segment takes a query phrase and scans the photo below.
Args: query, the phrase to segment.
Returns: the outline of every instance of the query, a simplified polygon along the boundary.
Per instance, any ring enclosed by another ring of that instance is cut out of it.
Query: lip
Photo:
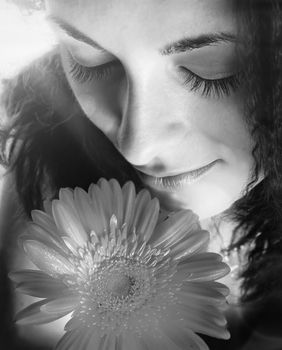
[[[177,190],[185,185],[189,185],[195,182],[208,173],[220,160],[218,159],[204,166],[191,171],[179,174],[172,176],[160,177],[156,177],[146,174],[142,172],[139,172],[141,176],[143,182],[150,187],[162,190],[167,190],[172,191]]]

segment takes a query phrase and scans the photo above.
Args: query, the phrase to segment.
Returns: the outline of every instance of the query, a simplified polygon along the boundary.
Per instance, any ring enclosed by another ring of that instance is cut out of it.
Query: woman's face
[[[237,29],[236,16],[230,0],[56,0],[47,0],[48,13],[59,39],[63,64],[69,84],[86,115],[104,133],[120,152],[140,173],[145,185],[159,198],[163,207],[169,210],[189,208],[195,211],[202,219],[222,212],[241,196],[248,182],[254,165],[251,153],[253,144],[244,120],[243,110],[244,93],[239,81],[240,68],[235,46]]]

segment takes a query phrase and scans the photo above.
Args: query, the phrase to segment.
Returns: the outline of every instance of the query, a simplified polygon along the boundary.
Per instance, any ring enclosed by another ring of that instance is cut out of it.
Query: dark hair
[[[15,172],[17,191],[28,215],[33,208],[42,208],[43,194],[46,188],[52,189],[51,196],[56,196],[59,188],[80,186],[86,188],[102,176],[107,178],[116,177],[122,184],[131,178],[139,189],[142,185],[136,172],[118,152],[102,133],[85,116],[76,101],[69,87],[63,72],[58,54],[55,50],[30,66],[14,79],[6,81],[3,101],[9,121],[1,130],[2,163]],[[251,129],[256,144],[253,154],[256,164],[252,181],[243,198],[236,202],[229,213],[238,224],[234,232],[230,250],[239,249],[244,245],[249,245],[248,263],[242,274],[243,280],[243,301],[253,300],[270,293],[275,289],[282,291],[282,139],[282,18],[282,5],[280,0],[237,0],[238,19],[241,30],[240,34],[244,43],[241,56],[244,67],[243,78],[249,93],[246,97],[246,119]],[[251,189],[262,168],[265,174],[264,180]]]
[[[15,78],[11,80],[4,81],[4,93],[2,98],[6,113],[9,118],[8,122],[1,131],[2,163],[15,173],[17,192],[27,214],[34,208],[41,208],[45,196],[56,197],[60,187],[73,187],[78,186],[87,190],[91,182],[97,182],[99,178],[104,177],[108,179],[114,177],[122,184],[131,179],[137,187],[141,187],[141,183],[135,171],[97,127],[86,117],[80,108],[67,83],[61,64],[59,53],[55,49],[28,67]]]
[[[248,263],[242,273],[243,281],[242,288],[244,293],[241,300],[246,301],[262,298],[274,292],[281,293],[282,289],[282,0],[237,0],[239,16],[241,41],[244,43],[242,47],[242,61],[244,65],[244,80],[248,93],[246,97],[246,119],[251,129],[255,144],[253,155],[256,162],[253,179],[245,196],[235,203],[230,212],[232,217],[238,224],[233,234],[232,243],[228,250],[240,249],[244,246],[249,245]],[[262,170],[265,176],[263,181],[250,190],[251,186],[258,180],[258,174]]]

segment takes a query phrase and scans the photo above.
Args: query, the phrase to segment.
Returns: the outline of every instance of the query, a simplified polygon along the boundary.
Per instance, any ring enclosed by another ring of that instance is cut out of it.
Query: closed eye
[[[209,79],[201,77],[193,72],[182,66],[178,68],[178,69],[183,78],[182,82],[184,86],[189,88],[190,91],[200,92],[204,97],[209,97],[213,95],[214,96],[219,98],[225,96],[229,96],[232,92],[237,90],[241,84],[241,72],[235,74],[218,79]]]
[[[108,62],[104,64],[97,66],[89,67],[83,66],[76,62],[70,54],[68,54],[69,69],[69,73],[72,77],[74,79],[79,83],[82,84],[91,82],[93,80],[107,80],[111,75],[114,69],[121,66],[120,62],[116,60]]]

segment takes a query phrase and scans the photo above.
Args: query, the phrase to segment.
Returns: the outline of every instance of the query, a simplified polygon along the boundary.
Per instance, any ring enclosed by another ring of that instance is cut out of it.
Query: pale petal
[[[89,328],[82,328],[69,332],[67,332],[60,340],[57,344],[55,348],[55,350],[100,350],[100,346],[103,341],[103,338],[99,337],[94,333],[93,335],[93,329]]]
[[[106,341],[106,336],[102,336],[102,337],[98,334],[93,332],[93,329],[92,331],[92,335],[87,347],[84,349],[82,350],[99,350],[103,349],[104,345]]]
[[[84,246],[88,238],[87,234],[84,229],[81,223],[77,213],[72,210],[67,204],[58,200],[54,200],[52,204],[53,212],[54,219],[59,230],[65,233],[77,242],[77,245]]]
[[[102,195],[101,199],[103,204],[104,211],[106,215],[108,221],[113,214],[114,214],[113,209],[112,196],[113,198],[111,186],[108,181],[104,178],[100,178],[97,184],[100,187]]]
[[[208,231],[207,231],[201,230],[203,231],[196,232],[196,233],[189,236],[185,239],[180,242],[171,249],[170,254],[173,259],[175,261],[183,259],[191,256],[196,253],[200,251],[208,245],[210,237]]]
[[[50,232],[50,234],[57,235],[58,230],[57,228],[54,220],[53,217],[42,211],[38,210],[32,210],[31,213],[32,220],[39,225],[45,229],[46,229],[47,232]]]
[[[131,227],[133,212],[134,214],[135,204],[136,193],[135,188],[133,182],[129,181],[122,187],[123,199],[123,206],[124,210],[123,219],[123,223],[127,223],[127,228]]]
[[[156,197],[147,204],[147,208],[142,218],[138,224],[138,229],[137,234],[142,234],[143,237],[144,235],[144,240],[147,241],[151,238],[151,236],[153,233],[157,223],[159,214],[160,207],[159,202],[157,198]]]
[[[208,288],[205,282],[185,282],[182,287],[180,291],[178,292],[184,299],[187,298],[193,298],[195,301],[198,300],[208,303],[215,304],[221,304],[226,302],[225,298],[221,293],[216,290]]]
[[[120,337],[120,341],[119,341],[122,346],[121,349],[124,350],[145,350],[141,340],[140,339],[139,337],[128,331],[124,332],[123,332]],[[106,348],[102,350],[107,350],[107,348]]]
[[[186,236],[195,229],[198,225],[197,217],[191,211],[185,210],[181,210],[169,216],[165,221],[161,222],[157,225],[155,230],[149,242],[149,244],[156,246],[162,246],[167,245],[167,243],[171,245],[175,240]]]
[[[181,349],[186,350],[190,349],[197,350],[209,350],[209,349],[206,343],[197,335],[192,331],[186,328],[185,330],[180,324],[179,324],[171,322],[169,323],[165,322],[161,322],[161,326],[162,330],[167,337]]]
[[[147,331],[143,334],[142,338],[143,348],[150,350],[152,349],[155,350],[187,350],[190,348],[184,347],[186,348],[181,348],[176,345],[171,339],[166,336],[164,332],[159,329],[152,329],[151,332]]]
[[[48,275],[43,272],[36,270],[22,270],[20,271],[10,272],[9,277],[12,281],[16,283],[16,287],[18,291],[25,294],[41,298],[52,298],[57,297],[62,294],[67,292],[67,286],[63,282]]]
[[[39,242],[34,240],[30,240],[23,242],[24,249],[27,254],[32,262],[40,269],[50,275],[72,274],[75,272],[73,267],[71,263],[65,258],[58,253],[58,252]]]
[[[112,178],[109,182],[109,183],[111,187],[113,196],[112,200],[113,204],[113,212],[117,218],[118,226],[119,227],[121,227],[123,223],[123,200],[122,191],[120,186],[117,180],[113,179]]]
[[[179,312],[181,317],[184,319],[183,324],[184,327],[192,330],[195,332],[208,335],[212,337],[218,338],[221,339],[226,339],[226,340],[230,338],[230,334],[229,332],[225,327],[219,326],[215,323],[205,319],[205,318],[195,314],[192,314],[190,310],[182,307],[180,307]]]
[[[193,321],[193,319],[203,318],[208,322],[215,324],[221,327],[226,326],[227,322],[223,312],[217,305],[212,305],[203,301],[196,300],[193,298],[182,298],[174,305],[174,308],[171,313],[171,318],[175,320],[179,319],[177,312],[177,310],[182,310],[186,312],[185,316],[187,320],[190,319]]]
[[[68,249],[68,251],[72,253],[72,254],[76,256],[78,255],[78,251],[80,247],[71,237],[67,236],[62,236],[62,238],[65,244]]]
[[[93,210],[94,215],[95,213],[95,220],[96,226],[97,228],[95,232],[99,235],[103,233],[104,231],[109,229],[109,221],[110,219],[104,209],[104,201],[103,194],[99,186],[95,185],[91,185],[89,188],[89,194],[91,199],[91,203]]]
[[[81,321],[75,316],[73,316],[66,324],[64,328],[65,331],[71,331],[77,329],[81,327]]]
[[[209,281],[211,282],[205,282],[206,289],[207,288],[211,288],[216,290],[222,294],[222,295],[226,297],[228,296],[230,292],[229,288],[225,285],[221,283],[213,281]]]
[[[116,336],[113,334],[107,334],[105,338],[104,340],[103,338],[103,343],[101,344],[100,345],[99,349],[97,347],[97,350],[112,350],[116,350],[117,340]],[[92,348],[90,349],[89,347],[89,350],[92,350]],[[126,350],[126,348],[123,349]],[[131,348],[134,349],[136,348]]]
[[[76,343],[73,344],[75,345],[74,350],[100,350],[104,343],[105,337],[101,337],[100,335],[93,333],[93,329],[90,328],[87,333],[86,336],[81,335],[81,339],[78,338],[76,342]]]
[[[164,221],[168,219],[169,216],[173,215],[173,212],[168,211],[162,208],[161,207],[158,220],[157,225]]]
[[[75,212],[76,210],[74,203],[74,198],[73,189],[69,188],[61,188],[59,191],[59,200],[63,202],[70,208]],[[53,209],[52,212],[53,214]]]
[[[222,259],[220,255],[213,253],[202,253],[193,256],[186,260],[179,263],[177,267],[177,272],[174,277],[174,280],[179,281],[193,281],[195,282],[210,281],[218,279],[224,276],[230,272],[230,268],[224,263],[220,260]]]
[[[139,227],[148,214],[148,205],[151,201],[151,197],[149,191],[145,189],[143,189],[137,194],[135,202],[135,208],[133,216],[134,216],[131,226],[130,228],[129,226],[129,233],[134,227],[136,228],[136,232],[140,232],[141,231]]]
[[[61,254],[64,255],[68,253],[68,250],[64,242],[57,231],[56,232],[52,232],[48,231],[37,223],[31,223],[33,222],[29,223],[27,228],[24,234],[20,235],[19,239],[19,243],[23,244],[22,243],[23,241],[31,239],[32,240],[36,239],[42,243],[51,247],[57,251]]]
[[[61,313],[69,313],[75,309],[78,305],[80,301],[80,297],[78,296],[72,295],[68,295],[63,297],[50,301],[42,306],[41,309],[43,311],[51,314],[60,312]]]
[[[78,334],[79,334],[77,330],[74,331],[66,333],[55,346],[55,350],[74,350],[73,345],[77,338]]]
[[[41,308],[48,300],[46,299],[41,301],[34,303],[30,305],[26,308],[17,313],[15,319],[16,323],[22,325],[35,325],[49,323],[54,321],[68,314],[70,312],[64,313],[57,313],[49,314],[42,311],[41,312]]]
[[[88,233],[92,231],[92,230],[97,231],[98,228],[96,224],[97,218],[94,217],[96,216],[93,212],[93,207],[91,206],[90,197],[83,189],[79,188],[75,188],[74,193],[74,199],[76,208],[81,222]]]

